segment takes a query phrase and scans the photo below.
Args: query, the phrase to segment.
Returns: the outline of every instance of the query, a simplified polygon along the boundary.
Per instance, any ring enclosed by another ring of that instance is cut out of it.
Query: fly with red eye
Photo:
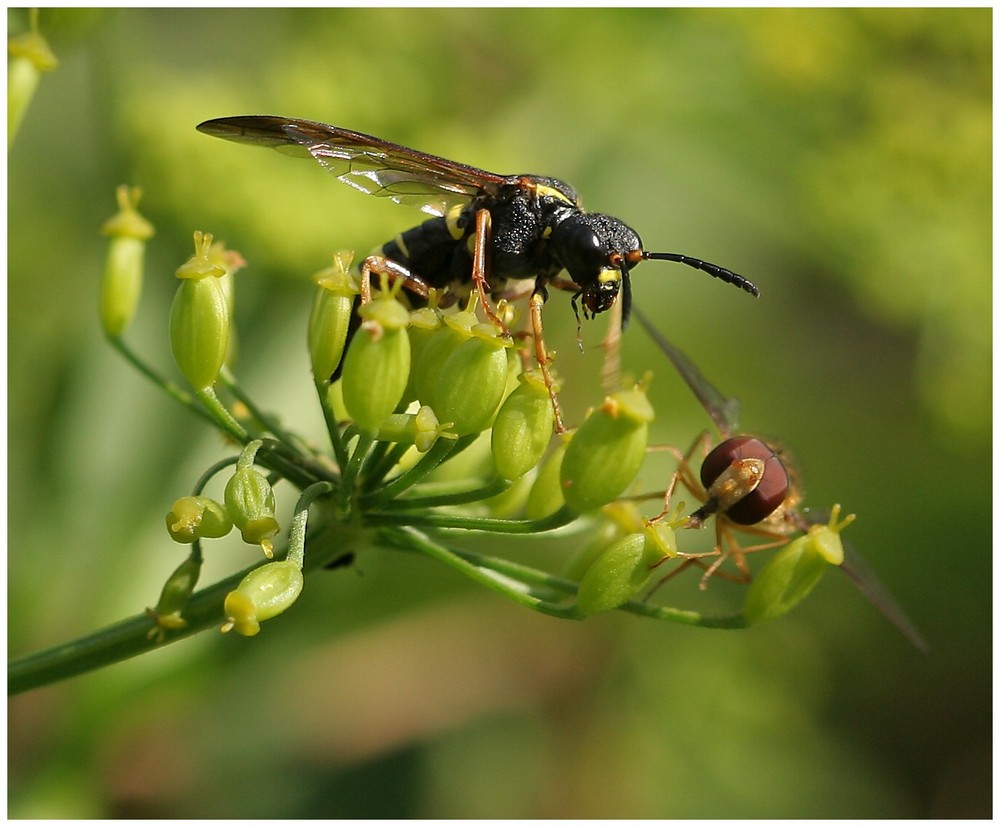
[[[630,272],[641,260],[676,261],[758,296],[758,288],[748,279],[726,268],[684,254],[647,252],[636,232],[614,216],[584,211],[575,190],[560,179],[534,175],[501,175],[401,146],[372,136],[323,123],[273,116],[239,116],[209,120],[196,127],[203,133],[239,143],[270,147],[290,155],[312,158],[346,184],[362,192],[416,207],[433,217],[387,242],[362,264],[362,291],[373,273],[402,281],[414,304],[422,304],[434,288],[444,307],[476,291],[486,315],[506,336],[510,333],[487,299],[526,293],[510,283],[530,279],[530,315],[535,354],[551,397],[558,432],[563,428],[542,333],[541,308],[551,287],[572,292],[573,312],[589,319],[612,308],[621,296],[622,328],[627,325],[632,307]]]
[[[710,450],[706,431],[685,455],[678,454],[679,467],[666,495],[667,500],[678,480],[686,486],[703,504],[685,520],[685,527],[700,528],[714,515],[719,556],[710,565],[695,557],[686,558],[674,574],[694,564],[703,567],[702,589],[713,574],[747,582],[751,577],[744,558],[748,552],[785,545],[792,535],[808,532],[811,527],[825,523],[800,510],[801,494],[793,465],[768,441],[752,435],[732,435],[737,429],[738,401],[722,394],[684,353],[665,338],[642,312],[636,309],[636,316],[649,335],[665,354],[716,425],[721,441]],[[858,552],[845,541],[843,563],[837,566],[876,609],[882,613],[916,648],[927,652],[927,645],[915,626]],[[737,530],[762,537],[766,542],[751,546],[740,546],[733,534]],[[692,474],[690,463],[698,444],[707,447],[697,478]],[[731,556],[741,573],[737,578],[722,571],[720,567]]]

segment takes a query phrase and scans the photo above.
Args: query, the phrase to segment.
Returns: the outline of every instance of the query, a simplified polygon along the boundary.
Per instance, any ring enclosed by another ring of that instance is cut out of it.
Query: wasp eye
[[[749,436],[738,436],[723,441],[707,455],[701,467],[700,478],[706,489],[711,489],[727,469],[748,460],[763,463],[763,470],[757,483],[752,489],[726,508],[725,514],[731,521],[741,525],[753,525],[767,518],[784,502],[791,487],[788,473],[775,451],[759,439]]]

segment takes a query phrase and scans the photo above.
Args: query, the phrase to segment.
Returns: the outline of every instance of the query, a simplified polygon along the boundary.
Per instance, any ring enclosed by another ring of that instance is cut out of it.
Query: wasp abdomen
[[[431,218],[421,224],[402,233],[382,246],[380,254],[401,265],[432,287],[442,289],[454,284],[467,282],[472,263],[472,257],[465,239],[472,235],[473,227],[466,227],[450,214],[448,216]]]

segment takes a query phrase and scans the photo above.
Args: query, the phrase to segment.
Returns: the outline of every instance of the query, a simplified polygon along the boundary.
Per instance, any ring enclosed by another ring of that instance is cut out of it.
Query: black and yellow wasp
[[[401,280],[412,294],[426,297],[431,287],[453,300],[473,287],[479,292],[486,314],[507,334],[486,297],[505,295],[509,281],[533,279],[531,314],[536,356],[551,389],[541,327],[541,309],[549,286],[571,291],[574,312],[588,318],[611,308],[621,294],[622,328],[628,323],[632,302],[629,271],[642,260],[672,260],[700,270],[757,296],[758,288],[739,273],[684,254],[646,252],[638,235],[620,220],[605,214],[584,212],[575,189],[555,178],[532,175],[500,175],[414,150],[369,135],[321,123],[274,116],[237,116],[206,121],[197,127],[201,132],[236,142],[271,147],[291,155],[310,156],[345,183],[365,193],[412,205],[434,216],[383,245],[378,255],[367,257],[362,268],[363,282],[373,271]]]

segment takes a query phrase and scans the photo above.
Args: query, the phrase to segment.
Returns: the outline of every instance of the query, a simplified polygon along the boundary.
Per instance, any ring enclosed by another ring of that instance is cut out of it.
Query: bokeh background
[[[635,299],[723,390],[742,398],[744,427],[784,439],[804,469],[808,504],[842,503],[860,516],[848,534],[920,627],[932,650],[920,655],[835,572],[787,619],[745,632],[692,629],[617,614],[578,624],[534,615],[421,558],[370,552],[355,567],[312,579],[296,608],[248,640],[207,633],[141,658],[12,699],[9,708],[9,815],[23,817],[987,817],[991,815],[991,10],[409,10],[43,11],[41,23],[62,64],[45,79],[9,156],[8,199],[8,646],[11,657],[71,639],[154,604],[162,581],[182,557],[161,529],[166,508],[225,447],[127,367],[102,341],[94,310],[106,243],[98,233],[120,182],[144,187],[143,211],[155,224],[142,309],[127,338],[153,361],[170,369],[165,330],[174,270],[189,254],[193,229],[214,231],[251,262],[239,280],[240,377],[258,400],[307,433],[318,424],[303,344],[313,274],[344,246],[364,252],[418,221],[419,213],[344,188],[311,164],[212,140],[193,131],[206,117],[267,112],[332,122],[499,172],[554,174],[575,184],[589,208],[616,214],[636,228],[650,249],[683,252],[733,267],[761,285],[759,301],[678,265],[646,263],[634,273]],[[708,421],[639,328],[626,335],[624,368],[655,371],[656,441],[685,446]],[[568,298],[555,294],[547,309],[547,335],[560,356],[571,419],[596,400],[602,321],[584,327],[587,355],[578,356]],[[698,608],[738,608],[742,587],[716,581],[703,596],[692,579],[676,578],[665,599]],[[246,551],[213,554],[209,577],[247,565]],[[497,547],[546,566],[561,549]],[[26,14],[9,11],[9,32],[24,30]]]

